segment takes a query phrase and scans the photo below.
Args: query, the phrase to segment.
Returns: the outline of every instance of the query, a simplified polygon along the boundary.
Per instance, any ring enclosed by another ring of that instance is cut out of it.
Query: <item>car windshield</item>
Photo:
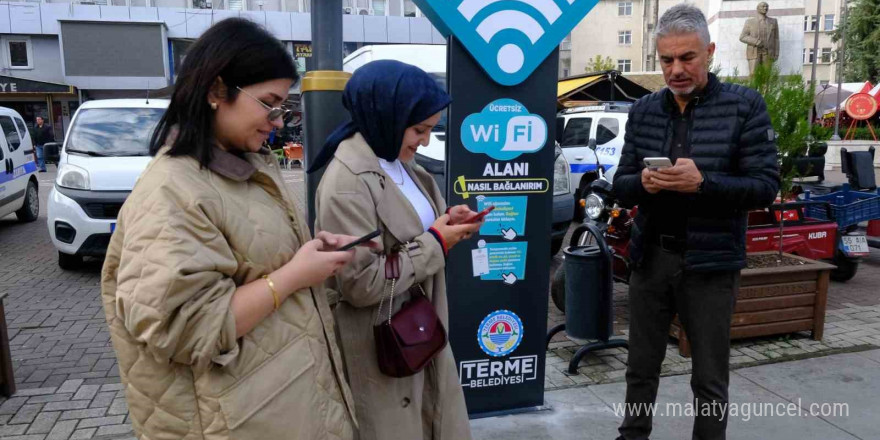
[[[432,130],[432,132],[446,132],[447,128],[448,120],[448,108],[441,111],[441,117],[438,123]],[[444,91],[448,90],[447,89],[446,78],[446,73],[439,73],[433,72],[429,74]]]
[[[165,110],[160,108],[94,108],[92,109],[82,109],[77,116],[70,130],[69,139],[65,148],[69,152],[77,152],[97,156],[145,156],[149,154],[149,141],[156,126]]]

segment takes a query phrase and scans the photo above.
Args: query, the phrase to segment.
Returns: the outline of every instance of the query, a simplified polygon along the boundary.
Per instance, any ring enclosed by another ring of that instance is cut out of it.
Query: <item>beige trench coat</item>
[[[360,247],[353,262],[336,275],[336,290],[341,297],[334,311],[348,375],[355,399],[360,440],[428,439],[435,440],[469,440],[471,436],[466,407],[451,348],[447,346],[423,372],[404,378],[384,376],[378,369],[373,331],[377,319],[379,303],[385,289],[384,256]],[[376,156],[359,133],[341,143],[318,188],[316,230],[360,236],[380,228],[383,232],[381,239],[383,250],[401,243],[410,243],[401,254],[401,276],[395,291],[404,292],[415,283],[420,283],[433,303],[444,325],[448,329],[448,311],[445,282],[445,258],[441,246],[432,234],[424,231],[420,218],[404,195],[381,168]],[[438,217],[447,207],[432,176],[415,164],[403,164],[406,170],[431,203]],[[405,293],[396,297],[395,312],[409,295]]]
[[[343,440],[354,438],[353,402],[344,378],[331,315],[323,288],[304,289],[289,296],[280,307],[242,338],[236,339],[235,320],[229,305],[235,289],[274,271],[289,261],[309,235],[294,207],[274,156],[263,154],[246,154],[245,159],[216,149],[214,159],[206,169],[190,157],[168,157],[163,149],[145,170],[122,209],[109,246],[102,274],[102,298],[135,432],[140,439],[277,439]]]

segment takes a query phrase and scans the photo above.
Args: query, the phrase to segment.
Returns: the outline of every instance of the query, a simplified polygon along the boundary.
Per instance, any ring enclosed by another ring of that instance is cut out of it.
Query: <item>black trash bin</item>
[[[608,288],[604,273],[607,257],[599,245],[593,246],[572,246],[565,249],[564,269],[566,273],[566,332],[569,336],[579,339],[592,339],[607,340],[612,334],[612,291]]]
[[[588,352],[602,349],[620,347],[629,348],[625,340],[610,340],[613,333],[613,301],[612,250],[608,247],[600,230],[592,224],[584,223],[573,232],[570,246],[564,249],[564,265],[558,270],[565,270],[565,291],[566,322],[551,329],[547,337],[548,346],[552,336],[563,330],[572,338],[578,339],[599,340],[580,348],[570,361],[568,374],[576,374],[580,361]],[[593,245],[585,246],[575,246],[583,233],[594,235]]]

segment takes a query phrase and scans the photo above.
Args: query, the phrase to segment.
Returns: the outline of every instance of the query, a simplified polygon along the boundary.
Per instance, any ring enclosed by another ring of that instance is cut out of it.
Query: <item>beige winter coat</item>
[[[192,158],[166,156],[164,148],[148,166],[121,210],[102,273],[102,297],[135,432],[142,439],[353,439],[353,404],[344,378],[330,311],[323,288],[304,289],[289,296],[279,308],[243,337],[236,340],[235,320],[229,304],[236,288],[274,271],[289,261],[303,242],[309,239],[308,231],[294,207],[274,156],[263,154],[245,154],[244,159],[217,149],[209,167],[203,168]]]
[[[451,347],[447,346],[424,371],[404,379],[385,376],[378,369],[373,331],[385,285],[384,256],[360,247],[353,262],[337,273],[336,290],[342,297],[334,310],[348,375],[354,396],[361,440],[442,440],[469,440],[471,436],[462,389],[459,382]],[[445,258],[440,243],[429,233],[424,231],[421,220],[405,196],[381,168],[375,155],[359,133],[341,143],[318,188],[316,230],[360,236],[380,228],[383,251],[401,243],[410,243],[401,254],[401,275],[396,291],[403,292],[414,283],[421,283],[446,328],[449,328],[445,278]],[[406,170],[431,203],[437,216],[446,211],[446,205],[435,182],[425,170],[415,164],[403,164]],[[405,293],[396,297],[395,312],[409,296]]]

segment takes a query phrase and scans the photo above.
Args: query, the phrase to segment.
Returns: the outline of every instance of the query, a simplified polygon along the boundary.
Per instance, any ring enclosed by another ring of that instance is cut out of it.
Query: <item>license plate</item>
[[[855,236],[849,235],[851,236],[842,236],[842,251],[846,254],[850,256],[869,255],[869,248],[866,236],[861,235]]]
[[[111,223],[110,226],[111,233],[113,233],[114,232],[116,227],[116,223]]]

